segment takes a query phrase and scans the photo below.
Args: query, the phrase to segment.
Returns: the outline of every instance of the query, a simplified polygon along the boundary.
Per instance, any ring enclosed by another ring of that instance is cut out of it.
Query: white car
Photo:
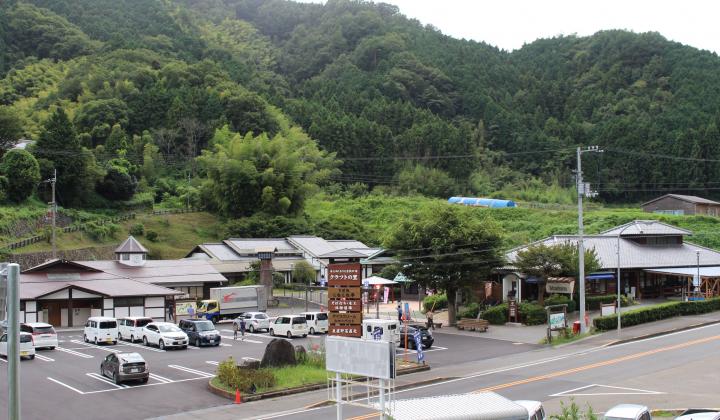
[[[143,327],[142,334],[142,338],[143,344],[147,346],[152,345],[157,345],[160,349],[164,349],[167,347],[172,347],[187,348],[189,341],[187,334],[174,324],[167,322],[152,322]]]
[[[306,337],[309,332],[307,323],[304,315],[283,315],[277,317],[274,323],[270,325],[270,329],[269,331],[270,335],[277,335],[286,336],[289,338],[296,337]]]
[[[538,401],[524,400],[516,400],[515,403],[520,405],[524,407],[528,412],[528,420],[546,420],[546,415],[542,403]]]
[[[321,312],[318,311],[314,312],[304,312],[300,315],[304,315],[309,328],[309,334],[313,335],[316,333],[327,333],[329,328],[329,317],[327,312]]]
[[[266,313],[260,312],[247,312],[242,315],[236,318],[233,322],[237,330],[241,329],[240,328],[240,318],[244,318],[246,325],[246,331],[252,333],[263,330],[265,331],[269,331],[270,325],[270,319]]]
[[[33,335],[22,331],[20,334],[20,341],[19,350],[21,358],[26,357],[30,359],[35,359],[35,347],[33,343]],[[7,334],[3,333],[0,337],[0,356],[7,357],[8,351]]]
[[[149,323],[153,322],[152,318],[144,317],[123,317],[118,319],[118,340],[128,340],[132,342],[141,340],[143,327]]]
[[[613,407],[606,412],[604,416],[604,420],[651,420],[651,416],[647,407],[643,405],[631,404],[620,404]]]
[[[52,350],[59,346],[57,334],[52,325],[45,323],[25,323],[20,326],[21,331],[29,333],[33,336],[33,341],[35,349],[46,348]]]
[[[118,330],[117,320],[115,318],[105,317],[90,317],[86,323],[84,329],[84,342],[92,342],[96,345],[100,343],[108,343],[117,344]]]
[[[679,416],[674,419],[677,420],[720,420],[720,411],[716,411],[707,409],[688,409]]]

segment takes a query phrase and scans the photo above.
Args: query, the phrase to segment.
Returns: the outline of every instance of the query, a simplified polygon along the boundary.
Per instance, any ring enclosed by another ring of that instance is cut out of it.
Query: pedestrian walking
[[[401,323],[403,320],[403,312],[402,308],[401,303],[398,303],[397,310],[398,315],[398,319]]]
[[[241,341],[245,340],[244,339],[246,327],[246,323],[244,318],[240,318],[240,323]]]
[[[434,311],[429,310],[426,315],[427,317],[427,328],[429,329],[433,329],[434,331],[433,312]]]
[[[234,322],[233,325],[233,334],[234,332],[233,339],[236,340],[237,340],[238,330],[238,324]]]

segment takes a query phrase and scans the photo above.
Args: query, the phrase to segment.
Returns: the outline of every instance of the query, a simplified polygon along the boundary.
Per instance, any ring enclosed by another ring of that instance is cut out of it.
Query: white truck
[[[197,316],[211,321],[214,323],[223,319],[233,319],[246,312],[264,312],[267,308],[267,298],[265,295],[265,287],[261,285],[252,285],[250,286],[226,287],[210,289],[210,299],[202,300],[200,305],[197,309]]]
[[[544,419],[545,414],[540,403],[540,413],[529,413],[525,406],[492,392],[475,393],[439,396],[401,400],[397,400],[390,404],[391,409],[388,414],[395,420],[429,420],[439,419],[488,420],[537,420]]]

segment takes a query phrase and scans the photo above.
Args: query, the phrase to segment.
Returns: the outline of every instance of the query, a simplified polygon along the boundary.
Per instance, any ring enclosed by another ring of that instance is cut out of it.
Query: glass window
[[[306,320],[310,321],[313,320],[313,315],[309,314],[306,314]]]
[[[208,321],[203,321],[195,324],[197,331],[213,331],[215,328],[212,322]]]
[[[320,321],[328,320],[328,314],[326,313],[319,313],[321,314],[317,314],[317,320]]]
[[[281,324],[290,324],[291,320],[289,317],[283,317],[281,322],[283,323]]]
[[[179,332],[181,331],[177,326],[173,325],[161,325],[159,326],[158,327],[160,332]]]
[[[101,329],[106,329],[117,328],[117,322],[115,321],[101,321],[99,327]]]
[[[0,342],[6,342],[7,340],[7,335],[5,334],[3,334],[1,338],[0,336]]]
[[[259,313],[261,314],[255,314],[254,317],[256,319],[268,319],[268,316],[265,314]]]
[[[36,327],[34,332],[38,334],[55,334],[55,331],[53,327],[51,326],[47,326],[43,327]]]
[[[21,332],[25,332],[32,333],[32,327],[31,327],[27,325],[21,324],[20,326],[20,330]]]
[[[301,317],[296,317],[292,318],[292,323],[293,325],[302,324],[306,324],[306,319]]]
[[[32,336],[30,335],[22,334],[20,337],[20,341],[21,343],[25,343],[32,342]]]

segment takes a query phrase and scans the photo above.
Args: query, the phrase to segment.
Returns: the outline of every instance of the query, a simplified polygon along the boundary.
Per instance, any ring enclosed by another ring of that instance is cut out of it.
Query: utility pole
[[[578,270],[579,276],[580,318],[581,333],[587,333],[587,326],[585,322],[586,313],[585,306],[585,284],[584,261],[584,243],[583,236],[584,232],[583,221],[583,209],[582,196],[593,196],[597,194],[590,192],[589,184],[584,183],[582,174],[581,155],[585,152],[593,152],[602,153],[598,146],[591,146],[584,149],[580,147],[577,148],[577,176],[578,208],[578,227],[579,236],[578,240],[579,266]]]
[[[8,393],[8,420],[21,420],[20,405],[20,388],[19,384],[20,372],[20,362],[19,341],[20,337],[19,302],[19,264],[9,264],[6,269],[7,283],[7,315],[8,319],[7,344],[7,357],[8,369],[7,373]]]
[[[52,253],[52,257],[53,259],[57,258],[56,239],[56,231],[55,233],[56,225],[56,214],[57,210],[56,195],[56,190],[57,172],[54,168],[53,178],[45,181],[51,183],[52,195],[51,209],[52,213],[52,229],[51,233]]]
[[[188,182],[188,187],[186,195],[187,197],[187,208],[189,211],[190,207],[190,180],[191,182],[190,172],[188,172],[187,180]]]

